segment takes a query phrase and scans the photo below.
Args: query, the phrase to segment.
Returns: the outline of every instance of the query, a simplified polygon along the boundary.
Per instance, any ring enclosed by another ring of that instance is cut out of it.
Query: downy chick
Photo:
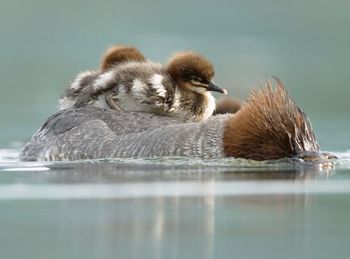
[[[86,105],[101,106],[100,102],[104,100],[110,108],[117,110],[146,112],[173,117],[181,121],[199,121],[204,120],[211,116],[215,108],[215,100],[209,91],[215,91],[227,94],[225,90],[217,86],[211,81],[214,75],[214,69],[211,63],[201,55],[193,52],[181,52],[174,55],[165,66],[150,61],[142,62],[128,62],[114,67],[99,76],[92,85],[84,90],[77,100],[76,107],[81,107]],[[105,98],[101,98],[104,94]]]
[[[170,58],[166,66],[166,69],[176,83],[176,88],[170,113],[183,117],[190,121],[201,121],[210,117],[215,109],[215,98],[212,96],[211,91],[219,92],[224,94],[228,94],[226,90],[216,85],[212,81],[215,72],[214,68],[210,61],[201,55],[194,52],[186,51],[176,53]]]
[[[76,103],[78,95],[87,87],[89,86],[103,73],[114,67],[127,62],[134,61],[141,62],[146,60],[143,54],[139,50],[135,48],[130,46],[120,45],[115,45],[106,50],[102,58],[101,62],[100,69],[94,70],[90,70],[79,73],[72,82],[65,90],[59,100],[59,109],[61,110],[69,108],[74,107]]]

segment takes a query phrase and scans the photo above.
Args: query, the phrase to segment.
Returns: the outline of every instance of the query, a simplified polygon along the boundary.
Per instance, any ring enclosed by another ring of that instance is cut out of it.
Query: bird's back
[[[167,155],[172,156],[176,155],[185,156],[183,155],[202,157],[223,157],[222,146],[223,121],[226,117],[217,117],[202,123],[181,123],[166,116],[159,116],[147,113],[129,112],[116,112],[109,110],[104,110],[93,107],[82,107],[82,108],[60,111],[50,117],[38,131],[24,148],[21,155],[21,160],[25,161],[48,160],[71,160],[113,157],[162,156]]]

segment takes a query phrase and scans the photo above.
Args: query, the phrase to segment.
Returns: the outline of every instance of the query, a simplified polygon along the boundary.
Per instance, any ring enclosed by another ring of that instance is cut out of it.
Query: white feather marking
[[[216,104],[215,99],[210,92],[207,92],[204,94],[207,98],[207,106],[203,114],[202,119],[203,120],[205,120],[209,118],[213,113],[216,107]]]
[[[112,70],[110,71],[109,71],[100,75],[95,81],[93,85],[93,89],[95,90],[99,90],[104,88],[108,82],[112,80],[114,77],[114,71]]]
[[[138,99],[144,99],[146,98],[147,90],[147,85],[140,80],[139,79],[135,79],[133,82],[132,91],[134,96]]]
[[[171,109],[171,110],[175,111],[176,110],[180,107],[180,103],[181,93],[178,89],[178,87],[176,87],[174,96],[173,103]]]
[[[72,83],[71,82],[70,88],[73,90],[79,90],[81,87],[81,83],[84,78],[93,74],[95,72],[87,70],[89,71],[86,71],[82,72],[77,75]]]
[[[195,86],[189,86],[191,87],[187,87],[194,92],[201,94],[205,94],[207,91],[207,89],[203,87]]]
[[[141,102],[147,98],[147,85],[138,79],[135,79],[131,88],[131,92],[129,94],[126,87],[127,86],[121,85],[123,84],[118,85],[118,94],[114,97],[115,101],[121,109],[125,110],[126,111],[143,111],[148,112],[149,110],[149,105],[142,104]]]
[[[76,101],[76,98],[72,98],[64,97],[60,99],[59,100],[59,104],[58,106],[59,110],[63,110],[66,109],[71,108],[75,105]]]
[[[163,76],[159,74],[156,74],[151,77],[150,82],[152,84],[151,87],[156,91],[158,95],[164,98],[166,97],[167,90],[166,89],[162,83],[163,77]]]

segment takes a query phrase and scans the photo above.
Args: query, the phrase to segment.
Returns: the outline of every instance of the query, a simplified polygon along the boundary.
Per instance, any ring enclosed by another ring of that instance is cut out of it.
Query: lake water
[[[284,161],[278,162],[255,162],[238,159],[207,160],[176,158],[122,159],[90,161],[44,163],[34,162],[21,163],[17,161],[18,150],[2,149],[0,153],[0,237],[2,258],[346,258],[350,251],[348,243],[350,238],[350,152],[336,152],[339,160],[322,167]]]
[[[282,1],[266,0],[168,1],[82,1],[2,0],[0,4],[0,106],[0,258],[281,258],[348,258],[350,253],[350,117],[349,113],[350,7],[350,1]],[[246,98],[250,89],[274,75],[282,79],[294,99],[310,117],[322,149],[336,153],[340,159],[332,166],[320,168],[284,163],[256,163],[239,160],[202,161],[177,158],[167,159],[138,159],[66,163],[18,163],[17,158],[20,148],[56,109],[58,97],[68,83],[78,72],[98,67],[101,55],[108,46],[117,43],[131,44],[139,48],[148,59],[163,62],[174,52],[181,50],[196,50],[212,60],[216,70],[215,82],[227,89],[230,95],[242,99]]]

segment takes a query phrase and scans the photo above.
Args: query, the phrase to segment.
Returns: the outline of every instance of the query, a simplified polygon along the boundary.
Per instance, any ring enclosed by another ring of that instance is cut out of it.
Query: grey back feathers
[[[50,117],[24,148],[21,155],[22,161],[51,160],[67,160],[90,159],[114,157],[140,157],[163,156],[187,156],[207,158],[224,157],[222,138],[224,124],[230,115],[215,116],[204,122],[198,123],[180,123],[172,118],[145,113],[125,112],[117,113],[111,110],[104,110],[89,106],[79,108],[60,111]]]

